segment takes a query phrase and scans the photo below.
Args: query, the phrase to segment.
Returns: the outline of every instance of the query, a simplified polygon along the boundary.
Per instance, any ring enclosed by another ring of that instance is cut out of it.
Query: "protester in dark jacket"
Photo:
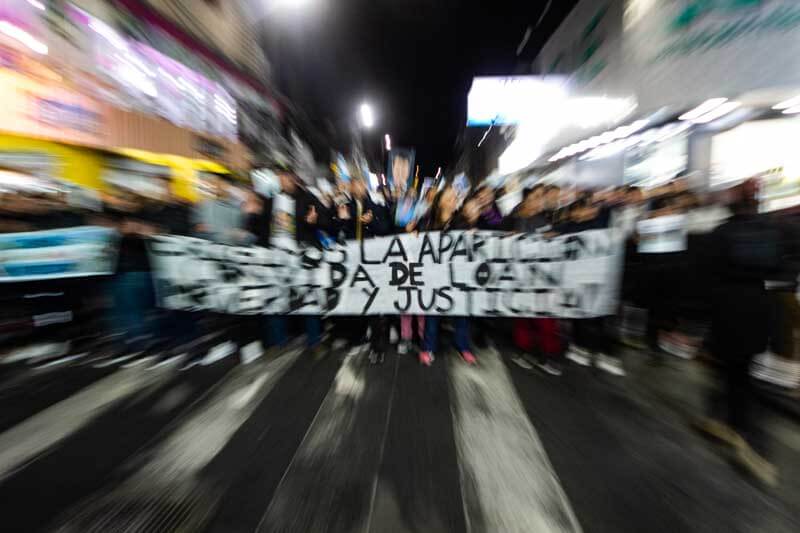
[[[768,342],[770,310],[765,281],[774,278],[781,271],[785,256],[784,237],[781,226],[757,213],[757,184],[749,180],[735,190],[736,200],[732,206],[733,216],[713,231],[708,243],[706,265],[709,271],[711,305],[712,309],[710,347],[715,358],[723,362],[724,393],[722,398],[711,397],[711,417],[701,423],[700,428],[733,445],[739,462],[759,479],[769,485],[777,482],[777,472],[773,466],[751,448],[747,441],[758,446],[764,445],[755,431],[751,410],[753,404],[749,373],[749,368],[754,355],[765,350]],[[724,404],[726,424],[719,420],[719,404]]]
[[[332,221],[327,210],[316,197],[301,184],[297,176],[292,171],[278,170],[278,177],[280,181],[281,192],[278,196],[264,200],[263,212],[260,218],[269,224],[258,237],[258,241],[274,246],[279,238],[293,241],[302,246],[322,247],[321,230],[333,231]],[[288,323],[286,315],[272,315],[267,318],[268,345],[280,347],[285,346],[288,341]],[[320,316],[305,315],[306,342],[316,358],[325,354],[321,346],[322,336],[322,325]]]
[[[389,234],[393,225],[390,214],[386,212],[383,207],[378,205],[370,198],[365,181],[359,177],[354,177],[350,183],[350,198],[348,202],[338,206],[336,223],[340,231],[346,239],[360,241]],[[385,316],[374,316],[369,319],[369,329],[371,330],[369,359],[371,364],[383,363],[388,345],[388,324]],[[350,347],[350,354],[354,355],[358,353],[366,332],[363,319],[356,317],[346,317],[338,320],[339,335],[346,338]]]

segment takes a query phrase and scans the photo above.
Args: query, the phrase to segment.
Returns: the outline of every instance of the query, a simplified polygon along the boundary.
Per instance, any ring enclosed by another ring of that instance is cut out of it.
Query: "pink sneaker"
[[[419,360],[420,364],[427,366],[431,366],[431,365],[433,361],[433,354],[428,351],[424,351],[419,353]]]
[[[462,358],[467,364],[472,365],[478,364],[477,363],[477,359],[472,352],[471,352],[467,350],[460,353]]]

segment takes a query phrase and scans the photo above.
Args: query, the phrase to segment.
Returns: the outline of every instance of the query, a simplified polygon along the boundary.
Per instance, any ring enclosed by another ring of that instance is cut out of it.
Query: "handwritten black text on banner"
[[[236,314],[319,314],[330,315],[407,314],[487,316],[551,316],[573,318],[608,315],[614,312],[620,275],[622,246],[609,230],[596,230],[549,239],[533,234],[510,234],[476,231],[400,235],[344,244],[331,250],[299,249],[288,242],[271,249],[226,246],[188,237],[161,236],[154,239],[150,248],[161,304],[168,308],[206,310]]]

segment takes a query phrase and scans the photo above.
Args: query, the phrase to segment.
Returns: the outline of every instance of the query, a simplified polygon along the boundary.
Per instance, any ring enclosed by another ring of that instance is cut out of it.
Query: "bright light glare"
[[[570,99],[565,104],[565,112],[568,123],[575,124],[584,129],[588,129],[607,124],[616,123],[624,119],[632,113],[637,107],[636,100],[629,98],[586,97]]]
[[[302,9],[306,8],[315,2],[315,0],[273,0],[273,4],[279,8],[294,9]]]
[[[360,106],[359,111],[362,125],[367,128],[370,128],[374,126],[374,117],[372,109],[370,105],[365,103]]]
[[[782,110],[796,107],[800,105],[800,94],[788,100],[782,102],[772,107],[775,110]]]
[[[43,55],[48,53],[48,47],[42,42],[38,40],[29,33],[7,21],[0,21],[0,31],[7,36],[20,42],[35,52]]]
[[[44,11],[46,8],[44,4],[41,1],[37,0],[26,0],[29,4],[37,9]]]
[[[727,98],[713,98],[704,102],[695,108],[684,114],[679,117],[679,120],[687,120],[692,121],[712,111],[727,102]]]
[[[97,19],[92,18],[89,23],[89,27],[97,33],[104,37],[110,43],[119,50],[127,50],[127,46],[123,38],[114,30],[109,26]]]
[[[699,124],[705,124],[711,122],[728,114],[741,106],[741,102],[728,102],[721,105],[699,117],[692,120],[692,122]]]
[[[391,139],[389,135],[390,134],[385,134],[385,147],[387,152],[391,151],[392,148]]]
[[[786,115],[792,114],[796,114],[800,113],[800,105],[796,105],[798,106],[791,107],[783,111],[783,114],[788,114]]]

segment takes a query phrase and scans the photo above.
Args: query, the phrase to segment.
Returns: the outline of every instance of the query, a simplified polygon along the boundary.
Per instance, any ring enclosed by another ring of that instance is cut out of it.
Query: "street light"
[[[274,4],[276,7],[283,8],[301,9],[305,8],[311,4],[316,0],[274,0]]]
[[[368,129],[374,127],[374,117],[372,109],[370,105],[364,102],[359,108],[359,112],[362,126]]]

